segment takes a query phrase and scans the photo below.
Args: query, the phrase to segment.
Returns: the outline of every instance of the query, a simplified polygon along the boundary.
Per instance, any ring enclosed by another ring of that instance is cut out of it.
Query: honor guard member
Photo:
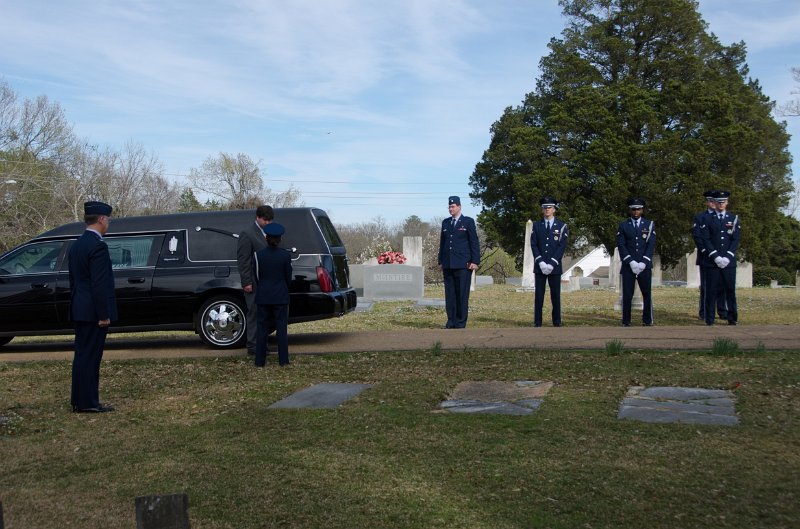
[[[558,206],[556,199],[550,196],[544,196],[540,201],[543,219],[534,224],[531,232],[530,243],[534,258],[535,292],[534,327],[541,327],[545,289],[545,285],[549,283],[552,308],[552,322],[554,327],[562,326],[560,299],[562,264],[562,259],[567,245],[568,227],[565,223],[554,216]]]
[[[706,210],[700,212],[695,215],[692,228],[692,237],[695,242],[697,251],[696,265],[699,267],[700,280],[699,311],[699,320],[705,320],[704,312],[705,302],[705,272],[707,268],[703,266],[703,261],[707,258],[700,234],[700,227],[705,225],[705,216],[716,214],[716,195],[719,190],[708,190],[703,194],[706,205]],[[720,318],[727,320],[727,309],[724,292],[719,289],[716,303],[717,313]]]
[[[114,277],[108,247],[103,239],[109,227],[112,206],[101,202],[91,201],[84,204],[85,231],[71,246],[69,252],[70,316],[75,325],[74,358],[72,368],[72,381],[71,404],[74,412],[93,413],[114,411],[112,406],[101,404],[99,398],[99,375],[105,340],[110,323],[117,318]]]
[[[468,315],[468,304],[472,272],[478,268],[480,261],[480,251],[475,222],[472,218],[461,215],[461,204],[459,196],[449,196],[448,201],[448,206],[450,217],[445,219],[442,223],[438,261],[443,273],[447,319],[446,328],[465,328]]]
[[[713,325],[715,320],[715,303],[717,290],[722,290],[726,300],[727,310],[727,320],[729,325],[737,325],[738,315],[735,291],[736,281],[737,252],[741,235],[741,228],[738,216],[732,214],[727,211],[728,200],[731,193],[724,191],[718,191],[715,196],[717,210],[715,214],[704,217],[705,223],[700,229],[700,235],[707,257],[703,263],[706,273],[705,279],[706,285],[704,314],[706,325]]]
[[[257,284],[255,299],[258,314],[255,362],[256,367],[264,367],[268,348],[267,337],[274,328],[276,332],[279,365],[289,365],[288,342],[288,319],[290,298],[289,289],[292,277],[291,255],[288,251],[278,246],[286,229],[279,223],[270,223],[263,226],[263,231],[268,246],[256,252],[254,259]]]
[[[648,326],[653,325],[652,299],[651,295],[652,259],[656,242],[656,237],[654,223],[642,216],[646,201],[640,198],[631,198],[628,202],[630,217],[620,224],[616,235],[618,252],[621,260],[622,292],[622,326],[629,326],[631,321],[631,306],[635,283],[638,283],[643,299],[643,310],[642,319],[643,325]]]

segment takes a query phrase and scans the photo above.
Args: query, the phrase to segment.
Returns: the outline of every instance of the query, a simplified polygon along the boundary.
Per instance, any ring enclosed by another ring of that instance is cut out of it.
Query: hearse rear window
[[[322,232],[329,247],[343,247],[344,245],[329,218],[325,216],[318,216],[317,219]]]

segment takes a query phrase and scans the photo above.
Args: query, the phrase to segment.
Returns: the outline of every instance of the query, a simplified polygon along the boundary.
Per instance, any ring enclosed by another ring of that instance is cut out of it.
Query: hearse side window
[[[154,265],[155,255],[161,244],[162,235],[148,235],[144,236],[138,236],[106,238],[113,269],[117,269],[140,268]]]
[[[329,247],[343,247],[344,245],[329,218],[325,216],[318,216],[317,218],[320,228]]]
[[[231,261],[236,261],[238,239],[233,233],[225,232],[224,230],[208,229],[202,227],[199,231],[195,229],[188,232],[188,258],[192,261],[196,262],[226,260]]]
[[[59,256],[64,245],[64,241],[51,241],[46,242],[30,244],[9,255],[5,256],[0,262],[0,275],[18,275],[38,273],[47,273],[55,271]]]

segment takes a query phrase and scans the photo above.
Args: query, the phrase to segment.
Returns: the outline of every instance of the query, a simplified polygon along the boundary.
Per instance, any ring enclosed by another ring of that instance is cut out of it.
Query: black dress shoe
[[[97,407],[85,408],[81,408],[73,407],[73,411],[77,413],[102,413],[114,411],[114,407],[109,405],[101,405]]]
[[[731,325],[736,326],[737,324],[737,322],[735,321],[728,321],[728,325]]]

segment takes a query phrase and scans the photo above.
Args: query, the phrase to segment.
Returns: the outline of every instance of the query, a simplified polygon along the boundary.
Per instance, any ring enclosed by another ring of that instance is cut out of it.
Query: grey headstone
[[[358,395],[363,391],[372,386],[368,384],[346,383],[322,383],[310,387],[297,392],[269,406],[272,409],[328,408],[335,408],[354,397]]]
[[[188,497],[186,493],[163,495],[141,496],[135,499],[137,529],[190,529],[188,510]]]
[[[753,288],[753,266],[751,262],[740,262],[737,263],[736,276],[736,288]]]
[[[420,266],[413,266],[402,264],[384,264],[364,267],[364,297],[370,299],[420,299],[424,297],[424,269]]]
[[[700,285],[700,267],[696,265],[697,253],[696,247],[693,251],[685,256],[687,273],[686,280],[686,288],[698,288]]]
[[[495,283],[492,276],[488,275],[476,275],[476,285],[479,286],[491,285]]]

